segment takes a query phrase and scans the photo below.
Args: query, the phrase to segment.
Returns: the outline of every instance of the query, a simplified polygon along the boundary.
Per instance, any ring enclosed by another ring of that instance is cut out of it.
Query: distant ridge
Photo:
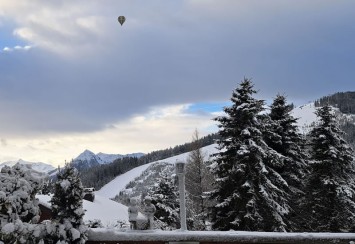
[[[315,101],[315,106],[320,107],[318,106],[323,106],[327,104],[338,108],[342,113],[347,114],[355,114],[355,91],[350,91],[346,92],[339,92],[332,95],[325,96]]]
[[[341,129],[345,132],[344,139],[349,143],[351,147],[355,150],[355,91],[348,91],[346,92],[339,92],[331,95],[325,96],[315,101],[315,106],[319,107],[321,106],[330,105],[338,109],[337,114],[338,122]]]
[[[134,157],[138,158],[144,155],[144,153],[134,153],[122,155],[123,154],[108,154],[100,152],[101,153],[96,154],[89,150],[84,150],[84,152],[83,152],[74,159],[73,159],[72,163],[78,170],[82,170],[93,167],[105,164],[109,164],[118,159],[129,157]]]
[[[4,162],[0,164],[0,169],[4,167],[5,166],[9,166],[11,167],[18,163],[24,165],[31,165],[33,169],[39,172],[45,173],[49,173],[55,170],[56,168],[53,166],[49,164],[40,162],[33,162],[25,161],[21,159],[17,160]]]

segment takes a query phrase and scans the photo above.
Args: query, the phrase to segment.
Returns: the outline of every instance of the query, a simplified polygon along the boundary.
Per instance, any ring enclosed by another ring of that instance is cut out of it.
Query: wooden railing
[[[89,231],[87,244],[157,244],[180,243],[207,244],[215,244],[219,243],[226,244],[257,243],[269,244],[284,243],[310,243],[314,244],[335,243],[339,243],[355,244],[355,233],[305,233],[255,232],[231,231],[158,231],[123,231],[111,229],[97,228],[99,229],[90,229]]]

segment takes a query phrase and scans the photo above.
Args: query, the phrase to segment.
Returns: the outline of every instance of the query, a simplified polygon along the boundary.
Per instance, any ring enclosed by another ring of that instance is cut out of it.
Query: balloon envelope
[[[126,19],[125,16],[119,16],[118,19],[118,21],[121,25],[122,26]]]

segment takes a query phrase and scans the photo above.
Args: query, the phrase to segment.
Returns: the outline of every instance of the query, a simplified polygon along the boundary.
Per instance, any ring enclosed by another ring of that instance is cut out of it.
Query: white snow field
[[[118,221],[128,223],[128,207],[116,202],[101,196],[95,196],[94,203],[86,200],[83,201],[83,207],[86,211],[84,217],[84,221],[95,220],[100,220],[104,227],[112,227],[116,225]],[[36,198],[38,198],[40,203],[50,208],[51,204],[49,202],[51,197],[47,195],[36,195]],[[140,213],[139,218],[145,218]]]
[[[138,177],[151,165],[158,162],[164,162],[168,163],[173,164],[178,161],[184,161],[188,158],[189,152],[185,153],[165,159],[149,163],[135,168],[123,174],[118,176],[113,180],[101,188],[100,190],[96,191],[96,195],[99,195],[108,198],[114,198],[120,191],[124,190],[127,184],[131,181]],[[217,144],[213,144],[202,148],[202,152],[206,154],[207,157],[212,154],[217,152],[216,145]]]
[[[311,124],[317,121],[317,117],[315,113],[316,109],[316,106],[315,108],[314,103],[311,103],[307,104],[297,107],[294,108],[291,113],[292,116],[298,119],[297,122],[297,123],[298,128],[299,126],[300,132],[304,134],[309,132]]]

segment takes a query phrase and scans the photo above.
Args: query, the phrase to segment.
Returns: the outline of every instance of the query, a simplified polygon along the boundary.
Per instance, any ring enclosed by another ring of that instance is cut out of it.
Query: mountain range
[[[49,173],[57,169],[53,166],[49,164],[41,162],[31,162],[20,159],[18,160],[4,162],[0,164],[0,169],[4,167],[5,166],[9,166],[11,167],[18,163],[20,164],[27,165],[31,165],[33,169],[39,172],[45,173]]]
[[[123,154],[111,154],[101,153],[95,154],[89,150],[86,150],[83,152],[73,160],[74,166],[79,169],[84,169],[102,164],[108,164],[113,162],[114,160],[127,157],[136,157],[138,158],[144,155],[144,153],[136,153],[121,155]],[[41,172],[50,174],[55,171],[56,171],[56,167],[48,163],[38,162],[31,162],[20,159],[16,160],[4,162],[0,164],[0,170],[6,165],[11,167],[18,163],[26,165],[32,165],[32,169]]]
[[[127,157],[134,157],[138,158],[144,155],[144,153],[135,153],[122,155],[120,154],[110,154],[100,153],[96,154],[89,150],[85,150],[85,151],[81,153],[78,157],[74,158],[72,162],[74,166],[75,167],[80,170],[85,169],[103,164],[105,164],[112,163],[114,160]]]

